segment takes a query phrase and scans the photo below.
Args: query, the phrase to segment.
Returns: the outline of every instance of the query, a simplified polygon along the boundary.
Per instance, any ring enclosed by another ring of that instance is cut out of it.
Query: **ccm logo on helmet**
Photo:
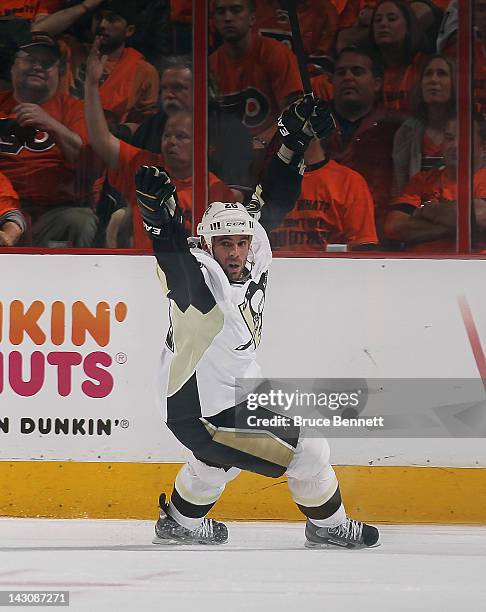
[[[227,226],[225,227],[246,227],[246,221],[238,221],[230,222],[232,221],[227,221],[225,225]]]

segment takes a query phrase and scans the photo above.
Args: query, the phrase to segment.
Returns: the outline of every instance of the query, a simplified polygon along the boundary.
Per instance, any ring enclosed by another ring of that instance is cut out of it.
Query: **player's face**
[[[41,46],[31,48],[28,53],[24,51],[19,51],[16,56],[11,72],[13,88],[22,98],[27,97],[33,102],[48,99],[53,95],[57,89],[59,80],[59,60],[55,54],[50,50]]]
[[[255,16],[250,11],[246,0],[215,0],[214,21],[216,29],[226,42],[237,42],[246,36],[253,25],[255,21]]]
[[[93,36],[99,36],[101,40],[100,47],[101,54],[109,54],[120,48],[134,32],[134,26],[128,24],[124,18],[111,11],[102,11],[97,12],[94,16],[92,22],[92,32]]]
[[[373,22],[373,32],[374,38],[378,46],[394,45],[399,44],[404,42],[407,32],[407,23],[405,18],[400,9],[392,2],[385,2],[380,5],[376,11]]]
[[[163,110],[169,115],[175,111],[182,110],[191,112],[193,105],[193,95],[192,72],[187,68],[169,68],[163,72],[161,79],[161,101]]]
[[[373,106],[382,85],[382,80],[372,74],[372,66],[370,58],[356,53],[344,53],[339,59],[336,64],[333,79],[335,101],[338,107],[347,103],[365,108]]]
[[[219,263],[229,280],[235,282],[241,279],[244,271],[251,243],[251,238],[244,235],[229,235],[227,236],[215,236],[212,240],[212,248],[214,259]]]
[[[450,68],[446,61],[440,58],[437,58],[430,61],[425,69],[421,83],[423,100],[427,104],[434,104],[447,103],[451,99],[452,91],[452,77]]]
[[[181,179],[186,178],[192,173],[193,145],[192,124],[192,119],[190,115],[182,113],[170,117],[167,121],[164,130],[161,143],[161,150],[165,160],[167,167],[174,176]]]

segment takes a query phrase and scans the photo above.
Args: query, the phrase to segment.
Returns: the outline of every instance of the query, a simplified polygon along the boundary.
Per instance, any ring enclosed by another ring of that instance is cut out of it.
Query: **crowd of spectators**
[[[177,188],[187,233],[191,234],[198,221],[193,208],[193,105],[192,18],[191,0],[2,0],[0,7],[0,246],[149,248],[135,203],[133,175],[140,164],[164,165]],[[457,172],[457,37],[459,2],[455,0],[297,0],[297,11],[313,92],[331,106],[337,127],[326,141],[312,141],[306,154],[302,191],[293,209],[271,235],[272,249],[316,254],[344,244],[350,250],[392,250],[434,252],[455,251]],[[210,0],[209,30],[208,199],[246,202],[279,143],[277,120],[283,109],[304,94],[287,15],[278,0]],[[482,249],[486,240],[486,175],[484,149],[486,106],[486,0],[474,0],[473,64],[473,155],[474,159],[473,210],[474,248]]]

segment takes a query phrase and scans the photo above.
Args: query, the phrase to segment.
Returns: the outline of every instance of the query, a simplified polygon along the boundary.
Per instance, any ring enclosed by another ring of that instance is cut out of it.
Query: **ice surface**
[[[359,551],[303,549],[304,523],[229,523],[230,543],[216,547],[163,547],[152,545],[153,522],[144,521],[42,520],[0,518],[0,590],[69,590],[71,599],[70,607],[59,609],[127,612],[146,611],[168,612],[264,611],[381,612],[423,611],[430,612],[486,612],[486,527],[436,526],[381,526],[381,547]]]

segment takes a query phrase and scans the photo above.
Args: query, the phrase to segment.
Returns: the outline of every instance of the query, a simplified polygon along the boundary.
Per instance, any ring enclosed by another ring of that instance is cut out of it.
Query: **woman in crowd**
[[[411,107],[410,95],[412,87],[424,57],[421,52],[422,46],[422,34],[416,17],[410,6],[401,0],[380,0],[373,11],[370,28],[370,41],[373,48],[380,56],[385,67],[383,93],[385,107],[410,115]]]
[[[448,118],[455,113],[456,100],[455,73],[455,67],[452,59],[439,55],[435,55],[428,58],[424,64],[415,91],[414,117],[407,119],[402,125],[395,135],[393,152],[394,170],[393,195],[399,195],[412,176],[421,171],[428,170],[442,166],[444,162],[442,150],[445,125]]]

